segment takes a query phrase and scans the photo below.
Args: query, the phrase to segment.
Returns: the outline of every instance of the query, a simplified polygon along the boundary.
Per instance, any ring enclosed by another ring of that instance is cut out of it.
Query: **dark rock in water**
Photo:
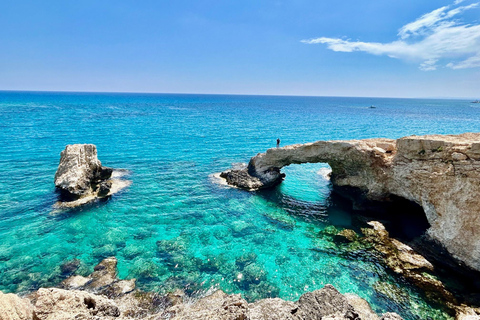
[[[262,178],[257,177],[257,175],[253,172],[251,172],[247,169],[242,169],[238,170],[236,169],[226,170],[219,175],[226,180],[229,185],[235,186],[242,189],[251,190],[255,190],[273,187],[281,182],[286,174],[280,173],[280,169],[276,168],[269,168],[268,172],[264,172]],[[268,179],[263,178],[266,176]]]
[[[78,259],[74,259],[63,263],[60,267],[60,271],[61,269],[62,274],[66,275],[70,275],[74,273],[80,267],[81,261]]]
[[[251,252],[252,253],[246,253],[237,258],[235,262],[237,266],[241,269],[250,264],[255,262],[257,258],[257,256],[255,253]]]
[[[356,232],[350,229],[345,229],[339,232],[334,236],[334,240],[337,242],[344,243],[353,242],[357,240],[359,238]]]
[[[108,167],[104,167],[102,166],[97,179],[100,180],[105,180],[110,178],[113,172],[113,169]]]
[[[107,196],[110,191],[110,190],[112,186],[112,182],[110,181],[102,181],[99,185],[98,189],[98,193],[96,194],[100,197],[104,197]]]
[[[243,276],[246,282],[255,284],[259,284],[261,282],[266,280],[266,274],[265,270],[258,265],[256,264],[248,264],[243,270]]]

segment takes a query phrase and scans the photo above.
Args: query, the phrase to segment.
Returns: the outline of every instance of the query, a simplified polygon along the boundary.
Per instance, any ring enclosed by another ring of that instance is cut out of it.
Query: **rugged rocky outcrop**
[[[112,168],[104,167],[98,159],[96,146],[92,144],[75,144],[73,145],[67,145],[65,149],[61,153],[60,162],[54,178],[55,185],[60,194],[60,200],[57,207],[73,207],[87,203],[99,198],[107,197],[129,185],[129,182],[111,176],[114,172]]]
[[[105,184],[110,177],[113,171],[111,168],[103,167],[97,157],[97,149],[95,145],[91,144],[76,144],[72,145],[67,145],[64,151],[62,151],[59,165],[55,177],[55,185],[59,190],[64,198],[71,200],[75,200],[81,197],[91,194],[98,189],[100,184]],[[109,189],[106,185],[105,188]]]
[[[421,255],[415,252],[412,248],[396,239],[390,237],[388,232],[380,222],[376,221],[371,221],[367,224],[373,228],[362,228],[362,231],[365,236],[362,240],[373,245],[376,250],[381,254],[381,258],[388,267],[396,273],[401,275],[409,281],[423,290],[430,299],[445,303],[450,308],[456,310],[458,303],[453,295],[437,277],[434,271],[434,266],[425,258]]]
[[[219,290],[199,299],[187,298],[181,290],[163,296],[153,293],[144,292],[135,288],[135,280],[121,280],[117,278],[117,260],[113,257],[104,260],[94,268],[94,272],[87,277],[73,276],[64,281],[61,288],[42,288],[23,299],[13,294],[4,294],[0,292],[0,320],[63,320],[78,319],[89,320],[112,319],[135,319],[210,320],[303,320],[318,319],[341,320],[373,320],[402,319],[398,314],[386,313],[380,317],[372,311],[367,301],[353,294],[342,295],[332,285],[327,285],[322,289],[306,293],[296,302],[287,301],[277,298],[264,299],[250,304],[238,294],[229,295]]]
[[[321,141],[270,149],[265,153],[258,154],[250,160],[248,168],[243,170],[229,170],[222,174],[229,183],[237,187],[254,190],[272,186],[282,181],[281,168],[291,164],[324,162],[329,164],[332,169],[331,180],[336,191],[349,196],[361,206],[363,202],[372,201],[391,202],[393,197],[398,197],[414,202],[422,207],[430,225],[427,232],[430,237],[443,245],[451,255],[475,270],[480,272],[480,133],[466,133],[459,135],[433,135],[404,137],[396,140],[386,139],[375,139],[340,141]]]

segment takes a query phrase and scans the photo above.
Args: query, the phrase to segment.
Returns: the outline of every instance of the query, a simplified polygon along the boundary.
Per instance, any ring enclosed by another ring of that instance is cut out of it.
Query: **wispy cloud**
[[[466,10],[478,8],[480,3],[475,3],[465,6],[457,6],[465,0],[456,0],[453,5],[444,6],[423,15],[416,20],[401,27],[398,32],[398,40],[387,43],[353,41],[336,38],[323,37],[301,41],[308,44],[326,44],[329,49],[340,52],[348,52],[361,51],[377,55],[385,55],[394,58],[417,61],[421,62],[419,68],[424,71],[436,70],[438,61],[448,60],[447,67],[457,69],[480,67],[480,24],[466,24],[453,19]]]

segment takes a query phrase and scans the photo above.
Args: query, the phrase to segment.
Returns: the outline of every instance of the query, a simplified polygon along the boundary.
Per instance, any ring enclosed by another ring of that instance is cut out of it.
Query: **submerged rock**
[[[42,288],[30,295],[28,299],[22,299],[16,295],[0,293],[0,320],[67,320],[76,319],[89,320],[112,319],[139,319],[156,320],[160,319],[183,320],[290,320],[326,319],[335,320],[350,320],[354,319],[379,320],[366,301],[355,295],[343,295],[332,286],[328,285],[321,289],[303,294],[297,302],[287,301],[277,298],[268,298],[249,303],[239,294],[227,294],[220,290],[197,300],[187,297],[181,289],[162,296],[149,292],[145,292],[135,288],[135,279],[121,280],[117,278],[117,260],[112,257],[104,260],[95,267],[93,273],[86,277],[73,276],[63,282],[63,288]],[[386,314],[381,318],[395,320],[402,318],[395,314]],[[74,288],[65,284],[78,284],[85,283]],[[465,313],[472,311],[465,309]]]

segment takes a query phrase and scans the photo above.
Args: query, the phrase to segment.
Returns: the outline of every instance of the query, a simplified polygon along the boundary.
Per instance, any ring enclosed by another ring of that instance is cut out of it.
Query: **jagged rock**
[[[107,285],[107,287],[100,292],[110,298],[115,298],[129,293],[135,290],[136,284],[136,279],[131,279],[129,280],[122,280],[111,283],[111,285]]]
[[[348,302],[354,309],[358,315],[359,319],[364,320],[378,320],[379,318],[377,314],[372,310],[368,302],[360,297],[354,294],[346,293],[348,294],[344,294],[345,299],[346,298]]]
[[[112,181],[103,181],[99,184],[98,189],[98,194],[97,192],[98,197],[106,197],[109,193],[112,187]]]
[[[110,178],[112,172],[112,168],[103,167],[97,157],[97,150],[95,145],[89,144],[76,144],[74,145],[67,145],[64,151],[62,151],[59,165],[55,177],[55,185],[60,191],[63,197],[68,200],[75,200],[93,193],[97,189],[97,185],[102,181]]]
[[[480,308],[473,308],[463,305],[457,307],[455,320],[480,320]]]
[[[275,319],[294,320],[299,319],[298,314],[298,306],[294,302],[288,301],[283,300],[278,298],[268,298],[249,304],[249,310],[248,315],[250,320],[277,320]]]
[[[89,289],[97,290],[111,284],[117,280],[117,259],[114,257],[110,257],[101,261],[98,265],[94,267],[94,271],[89,277],[92,281],[86,284],[86,288]]]
[[[101,317],[107,317],[106,320],[120,316],[120,311],[118,307],[113,301],[98,295],[91,294],[84,291],[72,290],[67,290],[55,288],[50,288],[46,289],[42,288],[35,293],[34,320],[65,320],[76,319],[95,320]]]
[[[135,289],[135,280],[121,280],[117,279],[117,260],[112,257],[102,261],[94,268],[94,272],[87,277],[75,276],[69,278],[62,284],[64,288],[80,288],[81,290],[72,289],[68,290],[56,288],[40,289],[29,296],[33,304],[12,294],[5,295],[0,292],[0,320],[91,320],[136,319],[157,320],[161,319],[182,320],[201,320],[205,319],[218,320],[303,320],[313,319],[336,320],[379,320],[366,301],[355,295],[342,295],[330,284],[319,290],[306,293],[296,302],[287,301],[277,298],[260,300],[250,304],[238,294],[228,295],[220,290],[193,302],[181,289],[163,296]],[[402,319],[398,317],[384,319]],[[246,268],[255,264],[249,264]]]
[[[174,315],[173,319],[204,320],[202,319],[221,320],[244,320],[248,319],[248,303],[238,295],[228,295],[219,290],[210,295],[199,300],[192,305],[175,305],[167,311]]]
[[[356,232],[353,230],[349,229],[345,229],[339,232],[334,236],[334,240],[337,242],[346,242],[344,243],[353,242],[357,240],[358,240],[358,236]]]
[[[416,253],[412,248],[397,240],[389,237],[389,233],[381,223],[377,221],[371,221],[367,223],[373,228],[362,228],[362,232],[366,235],[364,240],[373,244],[374,248],[382,254],[383,260],[388,267],[396,273],[400,274],[408,280],[424,290],[432,298],[439,298],[447,301],[456,305],[456,301],[452,293],[447,290],[442,282],[436,278],[434,274],[431,273],[434,269],[432,264],[422,256]]]
[[[299,308],[302,313],[303,319],[308,320],[322,319],[325,317],[333,317],[336,319],[358,319],[358,314],[353,307],[344,296],[331,285],[326,285],[323,289],[306,293],[301,296],[298,302]]]
[[[399,315],[395,313],[389,313],[391,312],[383,314],[381,318],[379,319],[382,320],[402,320],[402,319]]]
[[[227,182],[241,188],[250,189],[258,189],[282,182],[280,168],[291,164],[327,162],[332,169],[331,180],[335,190],[345,193],[355,190],[356,201],[390,201],[392,195],[414,202],[422,207],[430,225],[428,235],[442,244],[452,256],[474,269],[480,272],[480,219],[477,218],[480,213],[480,155],[480,133],[467,133],[459,135],[440,135],[410,136],[395,140],[389,139],[375,139],[340,141],[322,141],[270,149],[251,158],[247,169],[229,172]],[[378,153],[378,148],[386,151]]]
[[[0,291],[0,320],[28,320],[32,319],[33,311],[33,307],[28,299],[23,299],[14,294],[5,294]]]
[[[61,288],[68,289],[79,289],[84,287],[91,279],[89,278],[78,275],[76,275],[68,278],[64,280],[61,284]]]

